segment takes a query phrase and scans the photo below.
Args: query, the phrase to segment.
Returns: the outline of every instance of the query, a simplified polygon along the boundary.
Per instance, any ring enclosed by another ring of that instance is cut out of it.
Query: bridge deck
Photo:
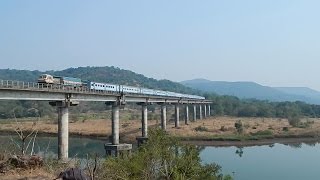
[[[213,102],[205,100],[183,98],[164,96],[160,96],[137,94],[129,93],[123,94],[115,92],[109,91],[92,90],[87,88],[76,88],[68,86],[60,85],[47,85],[31,82],[14,81],[6,80],[0,80],[0,100],[38,100],[59,101],[63,101],[67,99],[74,101],[116,101],[120,100],[126,102],[137,102],[160,103],[185,103],[208,104]]]

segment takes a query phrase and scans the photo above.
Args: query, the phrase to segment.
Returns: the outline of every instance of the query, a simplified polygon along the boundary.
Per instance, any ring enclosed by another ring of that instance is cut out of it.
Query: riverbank
[[[313,141],[318,140],[320,133],[320,120],[311,118],[301,120],[304,122],[308,122],[308,126],[301,128],[292,127],[288,122],[287,119],[265,118],[248,118],[226,117],[210,117],[210,118],[189,123],[189,125],[186,125],[180,122],[181,125],[178,129],[174,127],[174,121],[169,121],[167,125],[167,132],[171,135],[183,140],[197,144],[218,146],[221,145],[233,145],[237,146],[244,145],[255,145],[289,141],[291,142],[304,140],[308,139]],[[69,128],[70,136],[85,137],[107,139],[111,134],[111,120],[97,119],[99,120],[71,121],[73,123],[69,123]],[[58,130],[57,124],[51,121],[34,121],[6,121],[1,123],[0,129],[0,133],[5,134],[15,134],[15,129],[19,128],[26,131],[37,130],[40,134],[52,136],[55,136]],[[136,137],[141,135],[141,120],[127,120],[120,122],[120,137],[121,141],[131,143],[135,142]],[[239,135],[234,125],[239,119],[243,125],[243,133]],[[148,120],[148,126],[152,127],[160,126],[160,121],[156,120]]]

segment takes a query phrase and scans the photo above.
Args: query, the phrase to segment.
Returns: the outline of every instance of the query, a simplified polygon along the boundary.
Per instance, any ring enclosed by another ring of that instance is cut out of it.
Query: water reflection
[[[276,145],[274,144],[270,144],[269,147],[272,148]]]
[[[307,142],[303,143],[311,147],[315,147],[317,143],[318,145],[318,142],[317,142]]]
[[[71,158],[76,157],[81,158],[85,158],[87,154],[92,155],[96,153],[100,156],[104,156],[105,154],[104,145],[107,141],[98,139],[82,138],[76,138],[72,137],[70,138],[69,139],[69,157]],[[37,138],[35,142],[35,147],[34,149],[35,153],[45,155],[56,156],[58,148],[58,141],[56,137],[37,137]],[[6,145],[1,148],[4,149],[9,150],[13,152],[17,150],[17,146],[10,140],[10,136],[0,136],[0,144]]]
[[[320,143],[307,141],[306,142],[292,143],[264,145],[263,146],[219,147],[197,146],[203,163],[217,163],[222,167],[223,173],[233,175],[234,178],[238,180],[258,180],[283,179],[297,180],[304,179],[320,179],[319,169],[320,163],[320,158],[319,154],[320,150]],[[105,156],[104,146],[105,140],[84,138],[75,138],[71,137],[69,141],[69,157],[86,158],[86,154],[93,154],[97,153],[101,157]],[[36,152],[52,156],[56,156],[58,147],[57,137],[38,137],[36,142],[35,149]],[[10,139],[10,136],[0,136],[0,148],[13,151],[14,147]],[[247,153],[244,155],[244,151]]]
[[[291,143],[289,144],[285,144],[285,145],[295,149],[298,149],[302,147],[302,143]]]
[[[235,153],[236,154],[241,158],[243,155],[243,147],[238,147]]]

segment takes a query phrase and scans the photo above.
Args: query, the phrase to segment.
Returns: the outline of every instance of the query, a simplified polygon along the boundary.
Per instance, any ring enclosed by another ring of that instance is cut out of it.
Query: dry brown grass
[[[226,117],[221,117],[211,118],[190,123],[190,125],[182,125],[180,129],[169,129],[170,133],[179,136],[183,136],[187,137],[198,136],[221,135],[232,135],[236,133],[236,129],[235,129],[234,125],[237,120],[241,120],[243,124],[244,128],[244,134],[255,133],[259,131],[270,130],[275,135],[279,135],[283,134],[283,127],[289,127],[291,133],[297,135],[303,133],[314,132],[319,133],[320,129],[320,119],[309,119],[315,122],[308,128],[295,128],[288,124],[287,119],[269,118],[248,118]],[[208,131],[196,131],[195,128],[199,126],[205,127]],[[302,120],[306,121],[307,119]]]
[[[320,119],[308,119],[315,122],[307,128],[295,128],[289,125],[287,119],[269,118],[248,118],[226,117],[211,117],[203,120],[198,120],[195,122],[190,122],[189,125],[185,125],[183,121],[180,121],[180,128],[174,128],[174,122],[172,121],[167,123],[167,130],[170,134],[181,137],[201,137],[217,135],[222,136],[234,135],[236,132],[234,125],[237,120],[241,120],[244,127],[244,134],[255,133],[259,131],[270,130],[275,135],[289,134],[296,135],[300,135],[313,133],[314,134],[320,134]],[[111,135],[111,120],[98,119],[98,120],[77,121],[69,124],[69,130],[71,134],[79,135],[107,137]],[[141,120],[127,120],[125,121],[120,121],[120,135],[123,140],[130,141],[135,140],[136,137],[141,135]],[[57,124],[41,121],[37,125],[38,132],[57,134]],[[13,131],[16,127],[16,123],[6,123],[0,125],[0,131]],[[152,120],[148,120],[148,126],[158,126],[161,121]],[[26,129],[31,129],[33,122],[23,122],[23,127]],[[195,128],[201,126],[208,130],[206,131],[196,131]],[[289,132],[284,132],[282,127],[289,127]],[[302,120],[307,122],[307,119]]]
[[[28,170],[19,170],[17,169],[13,171],[7,172],[4,176],[3,174],[1,175],[0,173],[0,179],[3,180],[40,180],[51,180],[55,178],[56,176],[50,173],[49,173],[42,168],[38,169]]]

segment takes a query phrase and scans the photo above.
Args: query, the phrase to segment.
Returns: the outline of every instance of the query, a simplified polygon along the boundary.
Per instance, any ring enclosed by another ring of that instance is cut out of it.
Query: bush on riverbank
[[[149,135],[149,140],[141,147],[128,158],[111,158],[107,159],[104,165],[104,178],[113,179],[200,179],[233,179],[229,176],[224,176],[220,173],[222,168],[216,164],[212,164],[202,165],[199,155],[200,151],[197,147],[190,145],[182,145],[174,138],[169,136],[164,131],[158,130],[152,130]]]
[[[199,126],[195,128],[195,131],[203,132],[207,132],[208,130],[209,129],[204,126]]]

